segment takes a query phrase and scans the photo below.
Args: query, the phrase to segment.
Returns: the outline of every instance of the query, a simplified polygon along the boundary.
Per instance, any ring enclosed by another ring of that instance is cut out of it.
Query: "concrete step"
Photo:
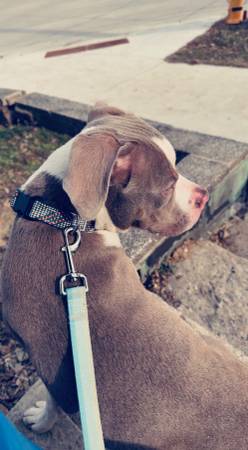
[[[177,308],[185,317],[198,323],[216,335],[221,337],[237,349],[248,355],[248,273],[248,260],[235,254],[211,241],[201,239],[197,241],[188,240],[176,250],[169,262],[169,266],[165,266],[165,271],[160,270],[159,292],[162,297]],[[243,241],[243,247],[247,247]],[[156,288],[156,279],[154,283]]]
[[[39,380],[31,387],[11,411],[8,416],[10,419],[24,435],[44,450],[83,450],[82,436],[81,431],[77,424],[67,415],[61,410],[59,412],[59,419],[51,431],[43,434],[38,434],[31,431],[23,424],[22,419],[24,411],[35,404],[36,401],[45,399],[45,393],[46,389],[43,383]]]
[[[243,209],[237,215],[232,218],[221,227],[218,232],[214,237],[216,237],[219,244],[233,253],[241,257],[248,259],[248,214],[247,209]]]

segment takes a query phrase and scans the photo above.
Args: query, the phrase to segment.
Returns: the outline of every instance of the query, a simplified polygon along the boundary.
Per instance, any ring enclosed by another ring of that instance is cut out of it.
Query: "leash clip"
[[[79,230],[71,227],[70,228],[66,228],[63,232],[65,242],[65,246],[60,249],[65,253],[65,257],[68,273],[64,275],[60,278],[59,286],[60,294],[62,295],[66,295],[66,289],[65,285],[67,281],[75,283],[79,281],[81,285],[85,286],[85,292],[88,292],[88,284],[86,276],[83,274],[76,272],[74,264],[72,255],[78,248],[80,244],[81,240],[81,234]],[[73,243],[70,243],[69,238],[70,234],[75,236],[75,239]]]

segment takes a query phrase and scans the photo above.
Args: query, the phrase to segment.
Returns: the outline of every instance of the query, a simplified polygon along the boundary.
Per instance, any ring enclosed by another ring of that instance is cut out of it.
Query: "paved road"
[[[194,21],[217,15],[224,16],[227,8],[225,0],[139,0],[135,2],[130,0],[40,0],[0,0],[0,55],[6,55],[16,53],[26,53],[38,50],[44,50],[72,44],[82,41],[150,31],[169,24],[181,21]]]

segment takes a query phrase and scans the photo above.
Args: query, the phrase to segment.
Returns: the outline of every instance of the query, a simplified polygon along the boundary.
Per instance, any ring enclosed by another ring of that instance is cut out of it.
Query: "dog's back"
[[[29,195],[42,197],[53,206],[75,210],[88,219],[96,218],[96,232],[82,235],[82,242],[74,257],[75,267],[87,276],[90,289],[88,297],[90,325],[97,382],[104,434],[111,449],[183,450],[248,450],[247,418],[248,414],[248,368],[216,339],[203,337],[195,331],[170,307],[158,297],[144,289],[131,262],[119,243],[115,227],[127,228],[133,225],[165,233],[177,234],[189,228],[199,217],[207,198],[206,191],[177,174],[171,146],[158,148],[160,137],[149,129],[151,144],[131,141],[119,142],[118,133],[114,134],[110,127],[95,133],[99,112],[89,132],[76,138],[73,144],[67,169],[54,176],[56,156],[44,168],[50,168],[50,173],[39,171],[24,188]],[[78,409],[65,300],[58,293],[58,280],[66,271],[61,248],[64,244],[62,232],[42,223],[18,217],[14,224],[2,271],[2,283],[5,320],[24,343],[40,376],[59,405],[71,414]],[[125,114],[114,110],[121,117]]]

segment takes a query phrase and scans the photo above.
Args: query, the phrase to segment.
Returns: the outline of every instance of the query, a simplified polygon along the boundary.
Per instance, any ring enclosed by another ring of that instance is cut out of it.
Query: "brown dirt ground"
[[[224,20],[220,20],[213,25],[207,32],[199,36],[173,54],[167,57],[165,60],[172,63],[203,64],[225,66],[239,67],[248,68],[248,20],[238,25],[227,25]]]

